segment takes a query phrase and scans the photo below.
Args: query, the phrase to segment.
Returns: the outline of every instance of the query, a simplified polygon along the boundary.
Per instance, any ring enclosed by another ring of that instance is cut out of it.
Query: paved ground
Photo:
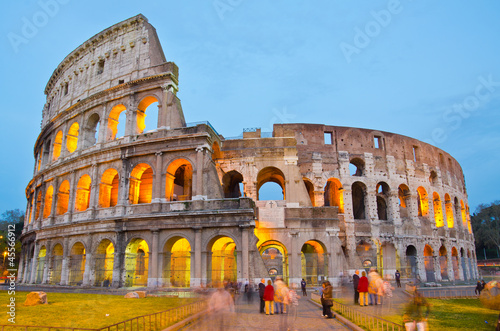
[[[280,325],[282,326],[281,330],[350,330],[335,319],[325,319],[321,317],[322,311],[321,309],[309,302],[309,298],[301,298],[296,312],[291,310],[288,314],[280,314],[270,315],[260,314],[257,297],[256,296],[251,304],[241,297],[236,300],[235,308],[236,312],[225,318],[222,323],[221,328],[215,316],[207,316],[192,324],[180,330],[200,331],[211,330],[280,330]]]

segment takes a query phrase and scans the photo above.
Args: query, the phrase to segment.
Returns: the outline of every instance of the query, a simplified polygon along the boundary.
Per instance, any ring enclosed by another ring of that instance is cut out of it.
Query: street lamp
[[[8,253],[9,252],[5,251],[3,253],[3,265],[5,269],[5,260],[6,256]]]

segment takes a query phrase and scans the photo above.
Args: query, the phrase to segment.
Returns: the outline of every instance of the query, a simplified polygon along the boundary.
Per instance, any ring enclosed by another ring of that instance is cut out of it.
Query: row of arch
[[[118,104],[111,108],[105,121],[101,121],[101,117],[97,111],[91,113],[83,123],[77,120],[73,121],[64,134],[64,129],[60,129],[55,132],[53,139],[49,139],[44,142],[36,153],[36,171],[39,171],[43,165],[56,161],[65,153],[73,153],[78,149],[88,148],[94,145],[98,142],[112,141],[127,135],[144,133],[147,129],[152,130],[157,129],[158,125],[158,110],[157,110],[158,100],[157,96],[145,96],[139,103],[135,112],[129,112],[124,104]],[[100,130],[101,124],[106,130]],[[146,120],[147,116],[152,120]],[[103,135],[102,139],[99,135]]]
[[[49,185],[45,192],[44,197],[42,190],[38,190],[35,201],[31,198],[29,219],[31,223],[33,207],[35,203],[35,212],[34,219],[37,220],[42,213],[42,218],[47,218],[53,214],[57,216],[65,214],[69,210],[70,196],[70,181],[66,178],[55,189],[53,185]],[[166,199],[170,201],[187,200],[191,200],[192,193],[193,168],[189,160],[183,159],[177,159],[169,164],[166,171],[165,194]],[[148,163],[140,163],[134,167],[129,176],[129,186],[128,203],[133,204],[150,203],[152,199],[153,189],[153,169]],[[102,173],[98,191],[98,208],[105,208],[117,206],[119,200],[120,180],[120,176],[118,172],[115,168],[109,168]],[[85,211],[91,206],[92,180],[89,174],[84,174],[79,179],[76,185],[76,190],[74,206],[74,211]],[[55,206],[54,214],[51,209]]]

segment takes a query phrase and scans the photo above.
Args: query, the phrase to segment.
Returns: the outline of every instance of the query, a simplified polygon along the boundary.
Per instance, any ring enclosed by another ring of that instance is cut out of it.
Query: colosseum
[[[25,284],[49,284],[61,286],[179,288],[218,286],[224,281],[253,282],[263,277],[283,276],[290,283],[305,279],[311,286],[327,279],[334,282],[358,269],[373,268],[392,276],[398,268],[404,277],[429,281],[463,281],[477,278],[477,266],[464,177],[460,164],[446,152],[421,141],[389,132],[321,124],[275,124],[271,134],[257,129],[244,129],[240,137],[226,139],[207,122],[186,123],[178,96],[178,66],[166,60],[155,30],[144,16],[139,15],[107,28],[86,41],[67,56],[54,71],[45,88],[46,100],[42,115],[41,130],[34,147],[35,164],[33,177],[26,189],[27,205],[18,280]],[[279,187],[279,196],[272,200],[259,199],[260,189],[267,184]]]

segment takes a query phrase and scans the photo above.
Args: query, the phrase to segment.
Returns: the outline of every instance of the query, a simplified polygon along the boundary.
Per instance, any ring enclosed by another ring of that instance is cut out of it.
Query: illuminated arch
[[[468,227],[467,226],[467,222],[466,211],[465,206],[463,200],[460,200],[461,213],[462,223],[464,228]]]
[[[77,149],[79,134],[79,126],[78,122],[74,122],[70,127],[67,134],[66,139],[66,147],[69,152],[72,153]]]
[[[435,281],[434,259],[434,252],[431,246],[427,245],[425,245],[424,250],[424,264],[426,273],[426,277],[427,281]]]
[[[166,176],[166,188],[165,195],[167,200],[171,201],[175,201],[192,200],[192,184],[193,168],[191,164],[188,160],[184,159],[177,159],[170,163],[167,169]]]
[[[60,184],[57,196],[56,215],[61,215],[65,214],[68,210],[69,197],[70,189],[70,185],[68,180],[65,180]]]
[[[436,227],[442,227],[444,226],[444,222],[441,199],[439,195],[437,192],[433,192],[433,199],[434,213],[434,217],[436,225]]]
[[[137,108],[137,113],[136,117],[137,127],[136,129],[138,134],[139,134],[143,133],[146,128],[146,116],[153,110],[148,110],[149,106],[154,103],[158,103],[158,99],[156,97],[152,96],[147,96],[141,100]],[[158,123],[156,121],[156,127],[150,129],[155,129],[158,127]],[[148,114],[145,113],[148,112]]]
[[[58,243],[53,247],[51,257],[51,269],[50,273],[49,282],[51,284],[59,284],[61,281],[62,266],[63,256],[63,247],[62,245]]]
[[[440,265],[441,275],[442,280],[447,280],[448,278],[448,267],[447,250],[444,245],[442,245],[439,250],[439,261]]]
[[[60,157],[61,153],[62,142],[63,138],[63,134],[62,130],[59,130],[56,135],[55,140],[54,138],[52,157],[52,161],[55,161]]]
[[[119,180],[119,176],[118,171],[112,168],[106,170],[103,174],[101,178],[101,182],[99,186],[99,207],[104,208],[113,207],[117,205],[118,199]]]
[[[237,282],[237,261],[236,244],[232,238],[224,236],[217,236],[211,240],[207,249],[209,251],[213,253],[207,270],[213,287],[220,287],[224,285],[224,282]]]
[[[410,196],[410,191],[407,185],[403,184],[400,184],[398,188],[399,209],[401,218],[407,218],[409,217],[408,208],[407,208]]]
[[[301,270],[302,276],[301,278],[305,279],[307,283],[312,285],[316,285],[320,284],[328,278],[328,260],[326,256],[326,249],[323,243],[316,240],[309,240],[302,245],[301,252]]]
[[[224,198],[238,198],[243,196],[243,176],[237,171],[233,170],[224,174],[222,178],[222,183],[224,195]]]
[[[35,216],[35,220],[38,220],[40,215],[40,211],[42,199],[42,192],[43,191],[39,190],[37,196],[36,203]]]
[[[112,282],[113,276],[114,254],[115,249],[113,243],[108,239],[103,239],[99,244],[96,251],[95,260],[95,286],[104,287],[110,286]]]
[[[85,269],[86,257],[86,253],[84,245],[80,242],[76,242],[72,247],[70,252],[69,271],[69,278],[68,285],[76,285],[80,286],[83,282],[83,276]]]
[[[121,123],[120,121],[122,112],[125,111],[125,117],[126,115],[126,107],[122,104],[118,104],[120,105],[117,105],[112,108],[108,118],[106,140],[110,141],[119,138],[118,133],[119,135],[119,126]]]
[[[307,192],[312,206],[315,207],[316,205],[314,193],[314,186],[311,181],[307,178],[303,178],[303,182],[305,186]]]
[[[281,276],[286,283],[289,277],[288,258],[288,253],[286,247],[280,242],[276,240],[270,240],[263,243],[259,246],[259,252],[263,260],[265,266],[268,271],[272,277]],[[276,274],[272,275],[269,271],[273,269],[276,270]]]
[[[418,216],[427,217],[429,216],[428,198],[426,190],[422,187],[421,186],[417,188],[417,192]]]
[[[163,248],[163,269],[162,271],[163,285],[169,287],[190,287],[191,269],[191,246],[189,242],[185,237],[176,236],[169,239],[165,244]]]
[[[451,256],[452,254],[452,262],[454,277],[455,280],[459,280],[460,279],[459,270],[459,256],[458,251],[456,247],[452,247]]]
[[[93,113],[88,119],[86,124],[84,128],[84,140],[83,144],[85,148],[91,147],[92,146],[96,144],[98,140],[99,126],[100,118],[99,114],[95,113]]]
[[[446,192],[445,197],[445,204],[446,216],[447,224],[448,228],[454,228],[454,218],[453,205],[450,196]]]
[[[258,194],[257,199],[260,200],[259,193],[260,190],[263,185],[269,182],[277,183],[281,188],[282,192],[282,199],[272,199],[275,200],[286,200],[285,181],[285,177],[282,171],[275,167],[265,167],[258,172],[257,179],[257,190]]]
[[[418,269],[417,250],[414,245],[408,245],[406,249],[406,275],[410,278],[416,278],[417,276]]]
[[[43,276],[45,267],[46,259],[46,255],[47,251],[45,246],[44,245],[40,247],[39,253],[37,259],[37,267],[35,283],[37,284],[41,284],[43,280]]]
[[[126,248],[125,253],[125,282],[124,280],[125,287],[140,286],[147,286],[148,275],[149,259],[149,247],[146,241],[140,238],[133,238],[129,243]]]
[[[91,188],[91,179],[89,175],[85,174],[86,175],[81,176],[78,182],[76,192],[75,210],[78,211],[84,211],[88,209],[89,208]]]
[[[344,213],[343,187],[339,180],[335,178],[330,178],[325,186],[324,197],[324,206],[338,206],[338,213]]]
[[[151,203],[152,198],[153,176],[153,170],[148,164],[142,163],[136,166],[131,172],[130,176],[129,203],[134,204]]]
[[[46,191],[45,197],[44,204],[43,218],[48,218],[50,215],[52,210],[53,192],[54,190],[52,185],[50,185]]]

